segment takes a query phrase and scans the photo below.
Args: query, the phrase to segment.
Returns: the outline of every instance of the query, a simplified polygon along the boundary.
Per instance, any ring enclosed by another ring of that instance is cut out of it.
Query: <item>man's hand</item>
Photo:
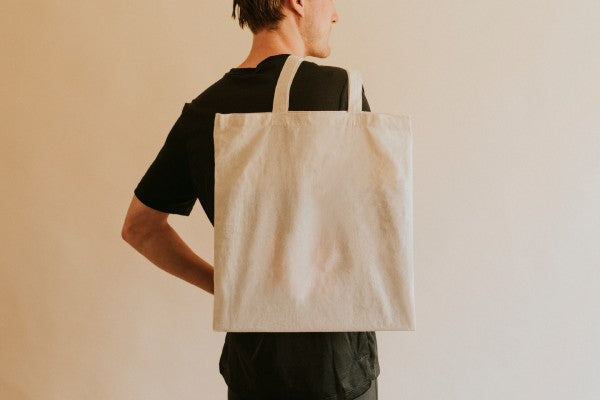
[[[155,265],[169,273],[201,288],[214,295],[213,266],[196,255],[167,222],[169,214],[155,210],[145,205],[134,195],[129,206],[121,233],[122,238]]]

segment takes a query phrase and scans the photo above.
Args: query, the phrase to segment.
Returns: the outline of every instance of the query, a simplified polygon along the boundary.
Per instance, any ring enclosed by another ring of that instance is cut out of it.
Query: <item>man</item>
[[[189,215],[197,198],[214,226],[214,150],[212,138],[214,113],[255,112],[271,112],[276,81],[287,57],[291,54],[324,58],[330,55],[329,37],[333,24],[339,20],[332,0],[234,0],[232,17],[239,8],[239,23],[242,28],[247,24],[253,33],[253,44],[248,57],[237,68],[232,68],[217,81],[184,107],[180,116],[169,133],[162,148],[135,189],[122,230],[122,237],[139,252],[160,268],[213,294],[213,267],[193,252],[167,222],[169,214]],[[329,400],[376,399],[379,367],[375,332],[227,332],[219,363],[219,370],[228,386],[228,399]],[[347,74],[343,68],[321,65],[305,60],[301,64],[291,85],[289,110],[348,110]],[[370,111],[363,87],[363,111]]]

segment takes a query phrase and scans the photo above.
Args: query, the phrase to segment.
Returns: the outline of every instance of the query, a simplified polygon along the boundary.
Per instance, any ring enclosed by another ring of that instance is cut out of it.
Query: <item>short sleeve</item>
[[[187,142],[192,124],[193,115],[190,111],[190,103],[185,103],[180,115],[168,134],[162,147],[134,190],[136,197],[147,206],[162,212],[189,216],[197,198],[197,193],[191,176],[188,159]]]

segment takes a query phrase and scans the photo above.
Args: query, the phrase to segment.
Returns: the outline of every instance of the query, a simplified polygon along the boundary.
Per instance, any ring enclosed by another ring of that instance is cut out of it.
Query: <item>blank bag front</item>
[[[413,271],[412,192],[412,137],[410,116],[362,111],[362,81],[358,70],[348,69],[348,111],[288,111],[291,83],[303,58],[292,54],[288,56],[277,81],[272,112],[216,114],[214,124],[215,179],[214,218],[214,293],[213,330],[245,332],[315,332],[334,331],[415,330],[415,315]]]

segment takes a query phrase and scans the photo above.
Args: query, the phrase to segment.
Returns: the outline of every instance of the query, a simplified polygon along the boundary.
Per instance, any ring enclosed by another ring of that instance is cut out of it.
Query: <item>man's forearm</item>
[[[124,238],[128,243],[155,265],[167,272],[188,282],[214,295],[213,266],[195,254],[170,225],[166,222],[158,227],[148,231],[131,233]]]

